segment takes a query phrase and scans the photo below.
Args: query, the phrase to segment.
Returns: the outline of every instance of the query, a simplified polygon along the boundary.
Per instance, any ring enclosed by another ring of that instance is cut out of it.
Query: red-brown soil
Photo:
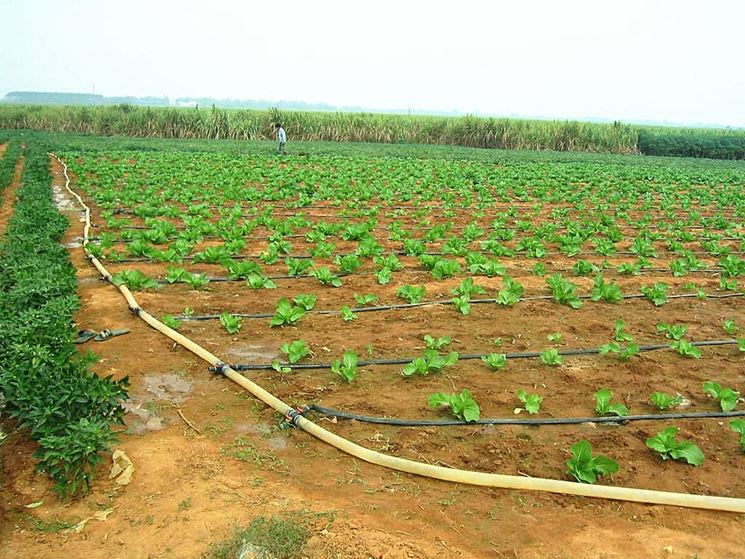
[[[132,384],[127,427],[116,446],[128,454],[136,468],[131,485],[119,487],[107,479],[110,460],[100,468],[92,494],[68,504],[57,500],[46,477],[33,472],[32,444],[16,432],[3,444],[1,557],[198,557],[214,542],[225,538],[234,524],[247,525],[254,517],[291,511],[334,512],[333,521],[315,523],[304,552],[307,557],[371,558],[480,557],[547,558],[739,558],[745,541],[740,515],[458,485],[402,474],[357,461],[297,430],[278,430],[279,417],[230,382],[208,373],[206,364],[133,317],[116,289],[100,281],[80,249],[80,212],[67,211],[72,224],[65,239],[78,272],[81,308],[76,317],[80,329],[129,328],[131,333],[100,343],[89,341],[84,348],[98,354],[97,374],[128,375]],[[659,321],[688,324],[690,339],[725,338],[720,326],[726,317],[745,323],[742,299],[705,300],[679,299],[657,309],[643,299],[615,304],[589,303],[575,311],[551,301],[522,302],[512,308],[476,304],[467,320],[445,305],[358,315],[358,320],[345,324],[338,315],[306,315],[296,328],[268,329],[268,319],[245,319],[240,333],[229,337],[216,321],[184,323],[181,332],[230,362],[271,362],[283,342],[306,339],[319,362],[338,358],[346,348],[377,357],[413,356],[421,351],[423,334],[454,337],[453,349],[465,353],[594,347],[610,340],[614,319],[621,318],[638,343],[662,342],[654,327]],[[543,413],[556,417],[593,415],[593,391],[607,386],[636,413],[652,413],[646,398],[655,390],[687,395],[694,411],[713,410],[715,404],[701,393],[701,382],[711,379],[736,388],[744,383],[745,363],[735,347],[705,348],[702,361],[690,360],[666,351],[647,353],[626,363],[602,356],[568,357],[561,367],[548,367],[535,360],[511,361],[503,371],[492,372],[478,361],[462,361],[447,374],[404,380],[398,366],[365,366],[351,387],[324,369],[283,374],[272,371],[248,372],[248,376],[290,404],[314,403],[365,414],[415,418],[444,416],[426,408],[426,397],[433,392],[469,388],[480,403],[483,417],[507,417],[517,405],[516,389],[528,389],[544,395]],[[371,448],[419,461],[481,471],[563,479],[569,446],[582,438],[620,463],[621,471],[605,484],[728,496],[745,496],[744,458],[726,421],[676,421],[681,436],[700,445],[708,457],[701,468],[656,458],[643,442],[668,423],[634,423],[627,426],[402,428],[320,420],[324,427]],[[322,310],[354,305],[353,293],[375,292],[383,302],[396,303],[394,286],[378,286],[372,275],[345,277],[342,289],[320,287],[314,279],[279,281],[277,291],[252,291],[240,282],[213,284],[201,292],[179,285],[136,294],[142,306],[156,316],[190,307],[197,312],[271,312],[278,297],[315,292]],[[633,278],[615,277],[626,293],[662,279],[677,287],[690,280],[715,290],[716,279],[706,275],[674,279],[667,273]],[[39,531],[54,519],[74,524],[100,510],[114,510],[105,521],[92,520],[78,533]],[[427,283],[428,298],[446,297],[459,280],[433,281],[428,272],[420,271],[408,283]],[[527,293],[545,293],[545,280],[526,275],[533,262],[527,261],[523,280]],[[111,272],[135,266],[154,278],[168,265],[108,265]],[[502,280],[478,278],[493,296]],[[545,337],[556,330],[564,335],[561,344],[550,344]],[[585,293],[591,286],[591,278],[572,278]],[[60,166],[53,162],[55,185],[64,184]],[[218,275],[219,266],[188,266]],[[490,340],[499,337],[504,341],[498,350]],[[24,506],[43,500],[35,510]],[[188,426],[178,411],[200,432]]]

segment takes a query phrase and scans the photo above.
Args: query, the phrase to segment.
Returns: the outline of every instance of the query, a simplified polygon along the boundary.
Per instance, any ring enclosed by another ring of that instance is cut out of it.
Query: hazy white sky
[[[112,95],[205,96],[242,99],[293,100],[386,109],[402,108],[567,118],[597,117],[745,126],[745,0],[513,0],[509,1],[305,0],[250,1],[132,0],[0,0],[0,96],[12,90],[91,92]]]

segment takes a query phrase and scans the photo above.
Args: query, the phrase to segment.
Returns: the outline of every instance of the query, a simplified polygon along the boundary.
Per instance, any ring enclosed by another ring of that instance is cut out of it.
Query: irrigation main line
[[[293,364],[278,362],[267,364],[230,364],[230,367],[237,371],[266,370],[276,370],[275,366],[301,370],[314,370],[331,369],[332,363],[297,363]],[[410,363],[418,356],[411,357],[384,359],[358,360],[357,366],[402,365]],[[597,355],[601,353],[600,348],[581,348],[575,349],[556,350],[559,356]],[[725,340],[707,340],[691,342],[691,346],[702,347],[737,345],[737,340],[733,339]],[[542,353],[535,351],[531,352],[517,352],[503,354],[507,360],[540,358]],[[638,345],[639,352],[647,352],[663,350],[672,350],[669,344]],[[491,354],[459,354],[458,361],[473,360],[479,360]]]

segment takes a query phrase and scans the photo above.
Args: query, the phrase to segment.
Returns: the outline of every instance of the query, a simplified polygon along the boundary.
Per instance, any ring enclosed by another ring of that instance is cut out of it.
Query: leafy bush
[[[127,397],[128,378],[99,377],[88,370],[94,358],[79,356],[72,340],[76,331],[72,324],[72,317],[78,306],[74,268],[60,242],[69,222],[56,211],[52,202],[48,158],[44,148],[29,140],[25,169],[14,214],[9,223],[5,241],[0,248],[0,348],[0,387],[9,412],[40,446],[34,456],[39,460],[38,469],[47,472],[55,482],[54,489],[63,496],[72,496],[89,490],[96,466],[101,462],[101,452],[107,451],[116,439],[108,423],[123,423],[124,410],[121,404]],[[12,155],[6,150],[5,160]]]

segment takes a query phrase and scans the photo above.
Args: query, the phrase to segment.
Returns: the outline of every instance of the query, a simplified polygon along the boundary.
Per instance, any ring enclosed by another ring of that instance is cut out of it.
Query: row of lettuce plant
[[[38,445],[35,455],[39,469],[52,476],[55,491],[65,497],[87,492],[97,465],[115,440],[110,424],[123,422],[124,409],[121,402],[127,398],[128,379],[100,378],[89,369],[96,356],[79,355],[73,342],[74,331],[73,314],[79,305],[76,289],[75,271],[60,241],[68,226],[68,220],[57,212],[51,199],[49,160],[42,145],[32,143],[27,146],[24,172],[13,216],[10,220],[0,250],[0,387],[8,414],[16,420],[18,429],[25,430]]]

